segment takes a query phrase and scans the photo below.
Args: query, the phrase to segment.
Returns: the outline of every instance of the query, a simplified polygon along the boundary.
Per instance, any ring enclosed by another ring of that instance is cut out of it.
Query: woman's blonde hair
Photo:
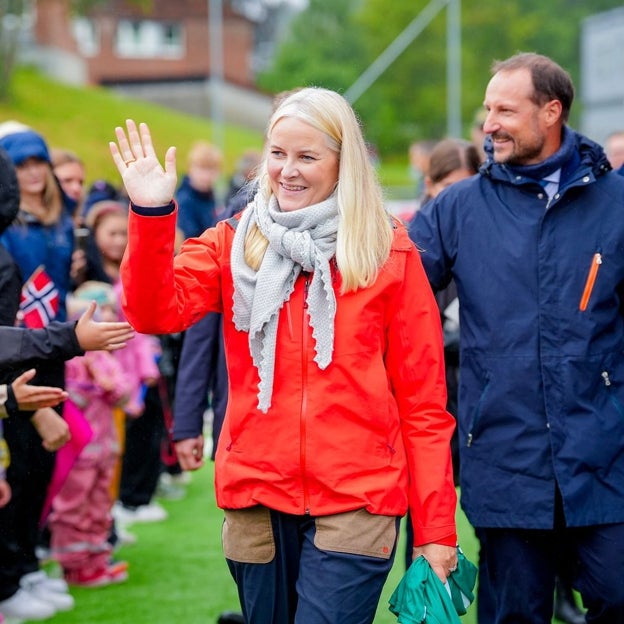
[[[392,239],[391,219],[384,205],[382,193],[376,172],[371,162],[359,122],[352,108],[342,96],[332,90],[310,87],[295,91],[280,103],[268,123],[267,140],[278,121],[285,117],[295,118],[322,132],[326,136],[329,148],[338,153],[339,169],[336,191],[339,219],[337,238],[336,260],[342,279],[342,293],[371,285],[375,279],[380,268],[389,256]],[[246,239],[245,257],[250,267],[258,269],[268,243],[257,228],[252,228]],[[266,150],[257,175],[258,191],[264,201],[268,201],[272,194],[268,172],[268,154]]]

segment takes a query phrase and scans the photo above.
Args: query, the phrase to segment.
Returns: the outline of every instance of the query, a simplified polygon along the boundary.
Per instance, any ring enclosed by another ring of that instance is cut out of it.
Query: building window
[[[122,20],[118,23],[115,42],[115,51],[118,56],[124,58],[181,58],[184,52],[182,26],[178,23],[172,23],[158,22],[149,20],[141,21]]]
[[[99,33],[95,24],[92,20],[82,17],[73,20],[72,25],[73,35],[76,41],[79,53],[85,57],[94,57],[98,55],[100,51],[100,42]]]

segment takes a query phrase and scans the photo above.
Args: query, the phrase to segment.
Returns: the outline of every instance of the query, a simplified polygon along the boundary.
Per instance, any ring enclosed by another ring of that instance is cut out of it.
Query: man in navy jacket
[[[616,624],[624,621],[624,323],[624,178],[613,173],[601,147],[565,125],[575,92],[569,75],[550,58],[525,52],[495,64],[485,95],[487,160],[477,176],[454,184],[414,216],[409,234],[419,248],[432,286],[436,291],[455,278],[460,303],[461,357],[458,427],[460,444],[462,505],[470,521],[485,538],[487,565],[497,604],[496,623],[550,623],[552,615],[554,582],[558,561],[565,555],[572,563],[571,575],[587,609],[587,622]]]

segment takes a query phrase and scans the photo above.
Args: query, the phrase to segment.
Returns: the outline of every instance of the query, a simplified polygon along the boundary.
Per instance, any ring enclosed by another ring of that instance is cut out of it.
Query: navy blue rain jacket
[[[415,215],[410,225],[410,235],[422,252],[423,262],[434,291],[442,288],[454,277],[460,302],[460,356],[459,427],[462,505],[472,525],[479,527],[517,527],[547,529],[553,526],[556,483],[561,490],[566,521],[571,527],[624,521],[624,321],[622,316],[624,281],[624,178],[611,171],[601,147],[566,127],[576,145],[574,159],[564,167],[559,192],[549,201],[540,184],[488,159],[478,175],[452,185]]]

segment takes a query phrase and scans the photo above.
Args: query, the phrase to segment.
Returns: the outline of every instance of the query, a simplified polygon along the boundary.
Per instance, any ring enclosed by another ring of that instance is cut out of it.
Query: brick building
[[[71,15],[70,0],[38,0],[35,4],[33,35],[35,45],[32,54],[39,66],[55,79],[76,84],[92,84],[112,87],[125,93],[174,107],[193,114],[205,115],[210,109],[210,89],[212,81],[218,78],[221,97],[226,101],[226,120],[262,128],[267,119],[271,98],[256,91],[251,67],[254,42],[254,23],[225,0],[219,3],[222,7],[221,36],[223,44],[218,76],[213,76],[214,61],[211,57],[210,37],[212,33],[208,0],[153,0],[144,4],[112,0],[97,4],[84,16]]]

